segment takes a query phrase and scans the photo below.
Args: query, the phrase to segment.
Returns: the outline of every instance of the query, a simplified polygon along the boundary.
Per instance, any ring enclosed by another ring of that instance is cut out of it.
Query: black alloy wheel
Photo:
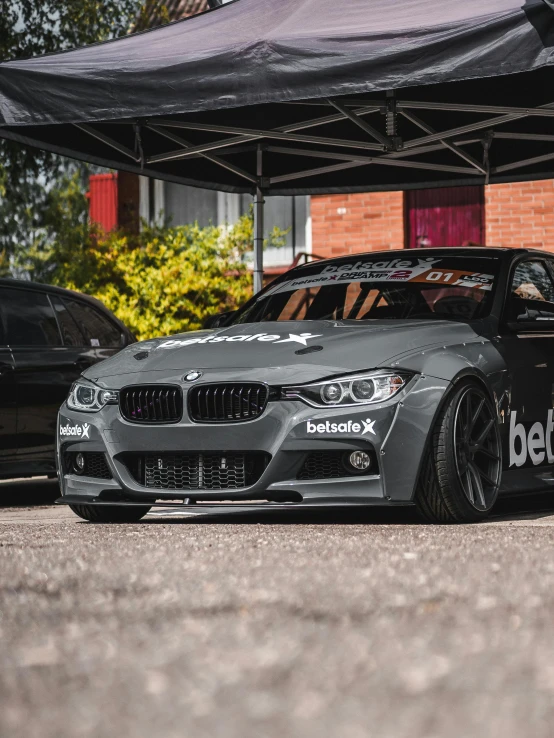
[[[469,503],[479,511],[489,511],[496,499],[500,479],[501,467],[500,440],[496,420],[482,390],[469,386],[460,398],[456,412],[454,431],[455,437],[455,458],[458,475],[462,488]]]
[[[454,389],[444,404],[431,432],[416,491],[415,501],[421,515],[430,522],[443,523],[463,523],[478,522],[487,516],[497,499],[500,486],[502,469],[502,453],[496,409],[484,387],[472,380],[463,380]]]

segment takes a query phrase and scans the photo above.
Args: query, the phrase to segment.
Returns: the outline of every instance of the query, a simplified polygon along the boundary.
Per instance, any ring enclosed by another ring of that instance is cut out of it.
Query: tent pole
[[[263,172],[263,153],[262,146],[258,144],[257,151],[257,176],[258,182],[255,193],[254,202],[254,268],[253,272],[254,282],[254,294],[258,293],[263,287],[263,244],[264,222],[264,201],[263,192],[261,187]]]

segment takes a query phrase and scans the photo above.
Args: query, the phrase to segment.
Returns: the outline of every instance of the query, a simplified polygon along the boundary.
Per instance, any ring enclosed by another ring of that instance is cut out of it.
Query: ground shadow
[[[60,496],[59,485],[57,479],[38,478],[13,480],[0,480],[0,508],[13,507],[28,507],[50,505]]]
[[[147,525],[185,524],[190,525],[225,525],[229,524],[244,525],[327,525],[331,524],[354,525],[364,524],[387,525],[403,525],[424,524],[419,517],[415,508],[403,507],[394,508],[364,507],[357,507],[314,510],[314,509],[263,510],[241,511],[234,512],[228,509],[192,515],[193,507],[183,509],[183,517],[174,511],[167,515],[146,518],[142,522]],[[60,493],[57,480],[35,479],[0,481],[0,508],[17,507],[51,506]],[[554,492],[522,495],[499,500],[489,519],[508,518],[515,520],[537,519],[546,515],[554,513]]]
[[[172,515],[146,518],[142,522],[147,525],[174,524],[203,525],[325,525],[335,524],[348,525],[371,524],[388,525],[416,524],[421,522],[415,510],[411,508],[397,508],[393,509],[359,506],[355,508],[341,508],[314,510],[286,510],[235,512],[228,510],[186,516]]]
[[[142,521],[146,525],[176,524],[199,525],[327,525],[331,524],[352,525],[364,524],[369,525],[423,525],[427,524],[419,516],[414,507],[385,508],[361,506],[341,509],[264,511],[234,512],[227,510],[220,512],[198,514],[188,517],[181,517],[175,513],[167,516],[149,517]],[[502,518],[526,520],[535,519],[554,513],[554,493],[529,494],[500,500],[487,520]]]

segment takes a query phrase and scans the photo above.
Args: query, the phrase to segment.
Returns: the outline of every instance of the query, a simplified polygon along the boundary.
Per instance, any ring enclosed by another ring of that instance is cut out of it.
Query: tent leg
[[[258,183],[256,190],[254,201],[254,268],[253,272],[254,280],[254,294],[258,293],[263,287],[263,244],[264,222],[264,201],[263,192],[261,188],[262,168],[262,148],[258,145],[257,156],[257,171]]]

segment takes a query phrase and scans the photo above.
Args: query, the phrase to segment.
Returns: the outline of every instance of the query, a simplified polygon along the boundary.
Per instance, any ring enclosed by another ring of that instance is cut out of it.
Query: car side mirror
[[[230,321],[237,311],[235,310],[233,311],[229,311],[213,315],[205,319],[203,327],[206,329],[211,329],[223,327],[227,325]]]

